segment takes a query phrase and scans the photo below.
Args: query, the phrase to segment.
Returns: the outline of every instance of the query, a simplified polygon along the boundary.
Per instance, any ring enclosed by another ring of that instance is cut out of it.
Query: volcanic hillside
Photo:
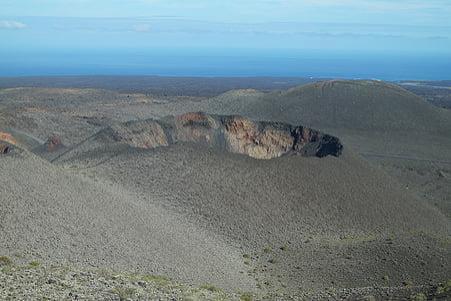
[[[353,152],[353,148],[389,149],[374,137],[380,131],[388,133],[397,148],[402,144],[406,153],[428,152],[431,142],[441,144],[444,154],[447,150],[447,115],[401,89],[377,82],[359,82],[333,81],[304,86],[283,92],[265,94],[254,91],[232,91],[213,99],[167,103],[141,103],[139,109],[147,108],[143,115],[163,116],[173,111],[209,110],[218,114],[233,109],[252,118],[201,113],[188,113],[173,117],[120,122],[107,113],[129,108],[118,99],[113,109],[104,111],[108,125],[97,125],[84,133],[103,128],[81,140],[79,132],[74,145],[66,144],[38,126],[39,137],[52,137],[34,150],[53,163],[5,140],[9,151],[0,154],[0,184],[2,188],[0,218],[1,241],[0,254],[44,263],[109,268],[165,276],[189,283],[214,285],[231,290],[252,291],[258,294],[281,293],[300,296],[328,291],[327,299],[339,291],[376,291],[382,287],[400,289],[435,284],[450,277],[449,220],[443,213],[378,167],[371,164]],[[61,126],[66,138],[77,128],[64,128],[65,120],[73,120],[68,126],[84,124],[67,114],[63,119],[53,118],[57,111],[26,113],[38,124],[53,120]],[[23,132],[4,131],[10,141]],[[386,121],[382,120],[383,111],[378,105],[388,110]],[[327,133],[340,134],[338,138]]]
[[[388,130],[393,131],[402,130],[437,131],[445,133],[451,129],[451,119],[448,111],[435,107],[416,95],[398,86],[383,82],[373,81],[352,81],[334,80],[309,84],[284,91],[263,94],[252,92],[246,93],[230,92],[211,100],[211,110],[216,111],[227,111],[229,107],[234,111],[229,113],[242,114],[261,120],[277,120],[295,124],[299,123],[318,128],[344,128],[356,130]]]
[[[217,97],[192,105],[195,109],[217,114],[238,114],[258,120],[268,120],[300,124],[332,134],[340,138],[349,147],[360,153],[369,153],[389,155],[397,155],[409,157],[429,158],[451,161],[451,135],[451,111],[435,107],[420,97],[398,86],[383,82],[375,81],[356,81],[334,80],[303,85],[286,91],[267,93],[244,90],[228,92]],[[170,106],[166,112],[180,112],[175,104]]]
[[[341,138],[345,144],[360,153],[392,154],[425,158],[429,157],[442,160],[451,156],[448,150],[451,146],[451,112],[434,106],[423,99],[398,86],[378,81],[356,81],[334,80],[304,85],[280,92],[263,93],[252,89],[231,91],[210,99],[178,97],[166,98],[137,94],[121,94],[111,91],[91,89],[43,89],[29,88],[5,89],[0,91],[0,102],[5,109],[0,116],[0,124],[4,123],[7,128],[22,131],[45,142],[52,134],[57,134],[67,146],[78,143],[105,127],[121,122],[133,120],[156,119],[169,115],[178,115],[195,111],[204,111],[212,114],[241,115],[256,120],[277,121],[317,129]]]
[[[330,281],[338,281],[340,286],[361,286],[380,281],[387,270],[397,270],[389,275],[401,283],[406,274],[416,281],[430,277],[437,278],[445,272],[438,265],[443,263],[445,251],[431,235],[436,232],[440,238],[448,235],[450,228],[446,219],[439,211],[406,192],[398,183],[379,170],[374,168],[344,149],[343,156],[280,156],[281,137],[289,138],[296,127],[285,124],[252,122],[245,118],[191,113],[158,121],[149,120],[115,125],[100,132],[53,161],[62,167],[81,170],[99,181],[109,183],[121,191],[145,198],[148,202],[184,216],[206,231],[242,249],[244,257],[236,260],[245,262],[253,270],[249,277],[258,282],[269,282],[272,288],[280,287],[280,281],[292,290],[325,288]],[[387,244],[388,237],[397,237],[395,244],[396,269],[390,268],[394,263],[385,261],[384,256],[393,243]],[[420,263],[411,256],[437,267],[438,276],[423,275]],[[345,251],[355,260],[333,262],[333,269],[329,266],[336,256],[342,256]],[[229,123],[242,125],[240,135],[226,130]],[[309,274],[310,283],[299,280],[304,273]],[[320,141],[329,136],[312,131],[307,132],[316,134]],[[427,252],[436,254],[432,258],[422,254],[428,244]],[[261,144],[256,144],[255,135],[262,135]],[[288,142],[292,154],[293,139]],[[339,142],[329,138],[325,141]]]
[[[12,257],[14,253],[40,262],[64,264],[68,262],[72,264],[115,268],[126,271],[138,271],[156,275],[163,274],[187,281],[201,283],[214,282],[226,287],[249,288],[254,281],[238,273],[244,268],[243,263],[237,260],[241,255],[240,251],[226,243],[223,239],[196,225],[181,215],[163,208],[154,201],[154,196],[143,197],[114,184],[76,175],[67,170],[61,169],[25,150],[15,148],[7,154],[0,154],[0,168],[5,176],[0,180],[2,207],[0,211],[0,224],[2,243],[0,247],[0,253]]]

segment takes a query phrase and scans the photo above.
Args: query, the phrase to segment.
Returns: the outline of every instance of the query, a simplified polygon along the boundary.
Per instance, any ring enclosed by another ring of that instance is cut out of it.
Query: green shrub
[[[115,287],[111,292],[117,295],[118,295],[121,301],[125,300],[130,299],[135,296],[136,290],[137,289],[131,288]]]
[[[406,280],[402,282],[403,286],[408,287],[414,286],[413,285],[412,281],[408,280]]]
[[[425,301],[427,300],[427,296],[423,293],[418,293],[414,295],[411,298],[412,301]]]
[[[252,299],[252,294],[248,293],[242,293],[240,297],[240,300],[243,301],[252,301],[253,297]]]
[[[12,260],[9,257],[5,256],[0,256],[0,266],[7,266],[12,264]]]
[[[450,292],[451,292],[451,279],[446,282],[447,283],[440,284],[438,285],[436,294],[444,294]]]
[[[30,267],[35,268],[40,266],[40,263],[37,261],[31,261],[29,264]]]
[[[170,283],[170,279],[164,276],[156,275],[144,275],[140,277],[139,278],[144,281],[151,282],[161,285],[166,285]]]
[[[222,290],[218,288],[213,285],[209,284],[205,284],[200,287],[200,288],[206,290],[210,291],[211,292],[218,292]]]

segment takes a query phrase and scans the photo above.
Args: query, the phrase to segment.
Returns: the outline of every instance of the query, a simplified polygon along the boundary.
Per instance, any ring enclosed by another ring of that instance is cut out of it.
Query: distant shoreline
[[[319,81],[332,79],[333,77],[318,78],[310,77],[271,77],[267,76],[251,77],[206,77],[196,76],[184,77],[149,75],[62,75],[60,76],[0,76],[0,88],[31,87],[54,88],[83,88],[104,89],[117,91],[125,93],[137,93],[172,96],[176,95],[193,96],[212,96],[220,94],[230,90],[241,89],[254,89],[264,91],[284,90],[301,85]],[[410,86],[415,87],[439,88],[448,89],[451,85],[451,80],[430,81],[408,80],[401,81],[391,81],[406,88]],[[358,80],[354,78],[349,80]]]

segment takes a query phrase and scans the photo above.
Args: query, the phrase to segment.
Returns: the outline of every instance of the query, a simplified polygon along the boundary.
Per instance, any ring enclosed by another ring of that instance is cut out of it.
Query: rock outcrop
[[[17,145],[17,141],[16,140],[11,134],[5,132],[1,132],[0,130],[0,154],[5,155],[3,154],[7,154],[11,151],[12,147],[12,146]]]
[[[6,142],[13,145],[17,145],[17,140],[9,133],[0,131],[0,141]]]
[[[104,130],[101,134],[116,142],[122,143],[139,148],[152,148],[166,146],[179,142],[188,142],[197,143],[235,153],[242,154],[258,159],[270,159],[289,154],[298,154],[306,156],[324,157],[330,155],[339,157],[343,147],[338,138],[301,126],[294,126],[284,123],[255,121],[239,116],[228,116],[212,115],[199,112],[164,118],[163,120],[155,120],[133,121],[113,126]]]
[[[54,152],[60,149],[65,147],[62,142],[60,137],[56,135],[53,135],[49,137],[45,144],[45,147],[48,152]]]
[[[0,154],[8,154],[10,151],[10,147],[9,145],[0,143]]]

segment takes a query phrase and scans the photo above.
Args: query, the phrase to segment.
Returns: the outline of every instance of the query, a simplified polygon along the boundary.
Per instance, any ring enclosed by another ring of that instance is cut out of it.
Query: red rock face
[[[263,129],[259,129],[258,123],[242,117],[232,117],[223,124],[225,128],[224,132],[229,152],[245,154],[258,159],[269,159],[278,157],[290,151],[293,144],[293,138],[290,133],[290,132],[268,127]]]
[[[51,135],[53,136],[49,137],[46,143],[46,145],[47,151],[51,152],[56,151],[59,147],[63,146],[62,142],[59,136],[55,135]]]
[[[0,141],[3,141],[9,143],[13,145],[17,145],[17,141],[16,140],[11,134],[5,132],[1,132],[0,130]]]
[[[175,117],[173,130],[172,134],[174,141],[195,142],[211,144],[213,139],[215,131],[217,130],[219,126],[215,120],[210,116],[206,114],[201,112],[195,113],[188,113],[181,115]]]
[[[229,152],[247,155],[257,159],[272,159],[288,154],[300,154],[304,156],[314,156],[323,157],[329,155],[337,156],[341,154],[342,146],[337,138],[302,126],[296,127],[281,123],[258,122],[239,116],[218,116],[199,112],[185,114],[163,121],[150,120],[135,122],[131,122],[110,128],[114,141],[127,144],[134,147],[143,148],[153,148],[168,145],[179,142],[199,143],[205,145],[222,149]]]
[[[213,123],[214,120],[209,117],[209,115],[202,112],[192,112],[184,114],[175,117],[176,122],[184,126],[195,125],[203,126],[204,127],[209,128],[207,127],[212,127]]]

